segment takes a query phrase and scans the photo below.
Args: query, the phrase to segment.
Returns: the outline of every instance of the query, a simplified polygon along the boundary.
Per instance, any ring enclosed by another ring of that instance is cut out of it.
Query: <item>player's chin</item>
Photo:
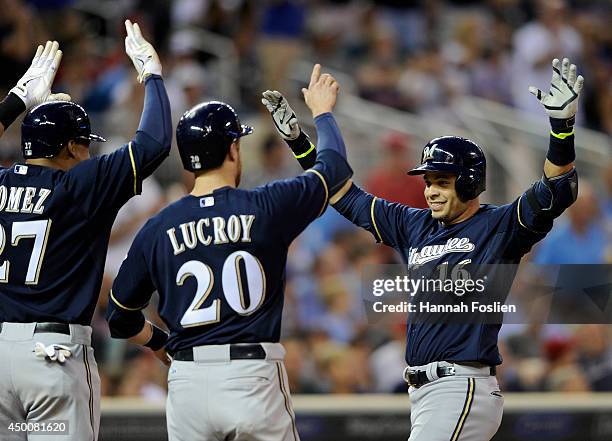
[[[448,213],[445,209],[445,203],[429,203],[429,209],[430,207],[432,217],[436,219],[442,219],[446,217]]]

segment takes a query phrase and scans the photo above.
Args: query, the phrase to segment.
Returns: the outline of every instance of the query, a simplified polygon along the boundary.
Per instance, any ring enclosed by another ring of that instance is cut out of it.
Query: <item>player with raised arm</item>
[[[306,95],[320,139],[318,159],[311,169],[296,178],[271,183],[251,190],[238,190],[241,174],[240,138],[252,132],[250,127],[242,125],[231,106],[216,101],[199,104],[184,114],[177,127],[177,142],[184,168],[195,174],[195,184],[191,193],[163,210],[147,222],[137,235],[113,285],[107,315],[112,336],[138,342],[155,341],[155,349],[166,348],[173,358],[168,378],[167,423],[170,441],[219,440],[298,441],[298,436],[283,362],[285,349],[279,344],[288,247],[300,232],[324,211],[330,197],[352,177],[331,112],[335,104],[338,85],[330,75],[320,75],[320,65],[315,65]],[[146,320],[141,311],[148,303],[154,290],[160,294],[159,313],[170,331],[169,336]]]
[[[574,122],[578,98],[583,85],[583,78],[576,75],[576,67],[566,59],[561,62],[555,58],[552,64],[553,73],[550,92],[546,94],[533,87],[529,89],[543,105],[550,118],[551,130],[543,177],[512,203],[501,206],[480,204],[479,196],[485,189],[486,163],[482,150],[473,141],[455,136],[446,136],[433,139],[424,147],[420,165],[407,173],[423,175],[426,184],[425,195],[430,209],[415,209],[396,203],[390,203],[367,193],[349,181],[331,202],[336,210],[357,225],[371,232],[376,240],[392,247],[400,253],[403,262],[411,266],[430,264],[435,266],[446,265],[450,269],[468,263],[480,265],[501,264],[517,264],[528,251],[551,230],[554,219],[576,200],[577,192],[577,175],[574,166]],[[500,324],[469,324],[413,323],[409,317],[407,328],[406,367],[404,377],[410,387],[411,411],[411,428],[410,441],[482,441],[491,439],[500,425],[503,411],[503,399],[495,376],[496,366],[502,362],[497,345]],[[271,113],[279,132],[303,163],[307,147],[305,135],[301,135],[293,112],[280,93],[267,91],[262,100]],[[317,154],[313,150],[308,153],[311,162]]]
[[[44,102],[30,110],[23,120],[21,146],[25,161],[0,171],[0,335],[0,440],[30,440],[22,427],[44,428],[55,422],[63,422],[61,433],[51,430],[47,434],[33,433],[41,441],[61,439],[75,441],[96,440],[98,436],[100,405],[100,381],[91,345],[91,321],[100,291],[106,253],[112,224],[121,206],[140,191],[142,180],[151,174],[169,153],[172,135],[170,109],[161,74],[161,65],[154,49],[142,36],[138,25],[127,21],[126,53],[133,61],[145,90],[144,109],[136,135],[130,143],[107,155],[90,158],[89,143],[105,139],[91,133],[88,115],[79,105],[66,101]],[[40,56],[47,56],[58,47],[54,44]],[[35,94],[28,88],[33,82],[24,85],[27,97]],[[56,69],[60,55],[56,53],[54,65]]]
[[[61,100],[70,101],[70,96],[63,93],[52,94],[50,89],[62,59],[62,53],[57,42],[47,41],[46,46],[39,45],[36,53],[29,68],[0,104],[0,138],[4,132],[17,118],[20,114],[43,102]]]

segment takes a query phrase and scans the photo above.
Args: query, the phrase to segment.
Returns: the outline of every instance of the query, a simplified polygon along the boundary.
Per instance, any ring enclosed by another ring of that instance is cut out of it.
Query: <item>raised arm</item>
[[[61,93],[51,94],[51,87],[61,61],[62,53],[57,42],[47,41],[46,46],[39,45],[36,53],[29,68],[0,104],[0,138],[4,132],[16,119],[20,114],[45,101],[63,100],[67,101],[71,99],[69,95]]]
[[[307,172],[295,178],[283,181],[276,181],[256,190],[261,202],[272,214],[281,213],[283,218],[282,234],[285,241],[289,243],[311,222],[324,212],[330,199],[342,188],[352,175],[352,171],[345,158],[345,150],[342,138],[331,112],[335,105],[339,87],[334,78],[327,74],[321,75],[318,63],[314,68],[308,88],[303,90],[307,105],[312,111],[319,140],[319,155],[310,154],[315,151],[314,146],[301,158],[312,158],[312,163],[307,166],[301,161]],[[299,132],[295,115],[288,105],[283,109],[288,117],[278,117],[285,120],[277,129],[286,131],[286,136],[292,136],[290,132],[295,129]],[[264,104],[268,105],[264,96]],[[274,106],[268,107],[273,111]],[[292,123],[287,122],[292,119]]]
[[[66,186],[70,189],[92,219],[100,215],[113,215],[131,197],[141,193],[142,181],[152,173],[170,153],[172,134],[170,105],[161,75],[162,69],[156,51],[143,37],[137,24],[132,24],[129,20],[125,22],[127,34],[125,41],[126,52],[135,66],[139,81],[144,82],[145,93],[143,110],[139,126],[133,139],[127,144],[110,153],[83,161],[64,174]]]
[[[578,191],[578,178],[574,164],[575,157],[574,140],[574,126],[578,100],[584,81],[583,76],[576,76],[576,66],[564,58],[562,63],[555,58],[552,63],[553,72],[550,89],[547,95],[533,86],[528,89],[540,101],[549,117],[551,126],[548,151],[544,164],[542,179],[536,182],[513,203],[507,206],[511,208],[512,230],[516,233],[509,239],[508,253],[520,257],[531,249],[532,245],[543,238],[552,229],[554,219],[561,215],[576,200]]]
[[[170,150],[172,137],[172,129],[170,105],[161,75],[162,69],[158,55],[152,45],[145,40],[137,23],[132,24],[128,19],[125,23],[127,34],[125,41],[125,50],[135,66],[138,76],[138,81],[145,84],[145,94],[143,111],[138,129],[132,143],[135,147],[132,151],[138,161],[138,176],[141,180],[149,176],[161,163],[168,155]]]
[[[553,178],[569,172],[574,166],[575,155],[574,142],[574,127],[579,95],[583,87],[584,79],[581,75],[577,76],[577,69],[575,65],[570,63],[569,59],[564,58],[562,62],[557,59],[552,60],[552,76],[549,94],[544,94],[541,90],[531,86],[528,90],[540,101],[549,117],[551,126],[549,148],[544,165],[544,174],[546,178]]]
[[[277,91],[267,91],[263,93],[262,102],[270,112],[279,135],[287,142],[297,160],[304,169],[312,168],[318,162],[318,156],[326,149],[331,149],[346,160],[346,148],[338,126],[330,111],[331,108],[317,102],[319,94],[316,90],[311,91],[313,82],[320,81],[335,81],[330,75],[320,73],[320,66],[316,65],[312,74],[309,89],[302,89],[306,102],[313,114],[318,137],[318,144],[317,148],[312,144],[306,134],[300,129],[296,115],[282,94]],[[420,211],[400,204],[389,202],[371,195],[347,179],[343,184],[330,193],[329,203],[341,214],[353,223],[369,231],[377,241],[393,246],[405,239],[408,228],[408,218]]]

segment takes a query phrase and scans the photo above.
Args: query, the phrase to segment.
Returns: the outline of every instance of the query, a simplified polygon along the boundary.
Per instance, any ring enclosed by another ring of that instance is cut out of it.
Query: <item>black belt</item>
[[[36,323],[34,333],[56,333],[70,335],[70,329],[69,324],[61,323]],[[3,323],[0,323],[0,332],[2,331]]]
[[[406,369],[404,373],[404,378],[408,385],[413,387],[418,388],[432,381],[427,377],[427,372],[424,370],[419,370],[413,371]],[[455,375],[455,366],[437,366],[437,375],[439,378],[451,376]],[[490,366],[490,376],[496,376],[496,366]]]
[[[232,344],[230,347],[230,360],[249,359],[266,359],[266,353],[262,345],[258,344]],[[194,361],[194,357],[193,348],[184,348],[186,349],[181,349],[175,352],[172,358],[177,361]]]

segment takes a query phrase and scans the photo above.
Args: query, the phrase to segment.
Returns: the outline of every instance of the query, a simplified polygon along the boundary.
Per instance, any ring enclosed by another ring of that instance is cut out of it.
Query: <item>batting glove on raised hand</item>
[[[545,109],[549,117],[557,119],[569,119],[574,117],[577,111],[577,107],[579,95],[583,87],[584,79],[581,75],[576,76],[576,66],[570,63],[569,59],[565,58],[561,62],[557,59],[552,60],[552,66],[553,72],[550,91],[546,95],[538,88],[531,86],[529,88],[529,92],[536,96]]]
[[[10,91],[23,101],[27,110],[46,101],[63,100],[69,101],[71,97],[65,93],[51,94],[51,87],[58,69],[62,56],[62,52],[59,48],[58,42],[47,41],[45,48],[40,44],[29,68],[24,75]]]
[[[287,100],[280,92],[267,90],[268,91],[263,92],[261,101],[266,107],[271,114],[275,126],[282,138],[289,141],[297,139],[300,133],[300,129],[297,118],[294,111],[289,105]]]
[[[138,74],[138,80],[141,84],[148,75],[155,74],[161,76],[162,68],[160,60],[155,50],[151,44],[145,40],[137,23],[132,24],[131,20],[126,20],[125,25],[127,33],[125,40],[125,51],[132,61]]]

